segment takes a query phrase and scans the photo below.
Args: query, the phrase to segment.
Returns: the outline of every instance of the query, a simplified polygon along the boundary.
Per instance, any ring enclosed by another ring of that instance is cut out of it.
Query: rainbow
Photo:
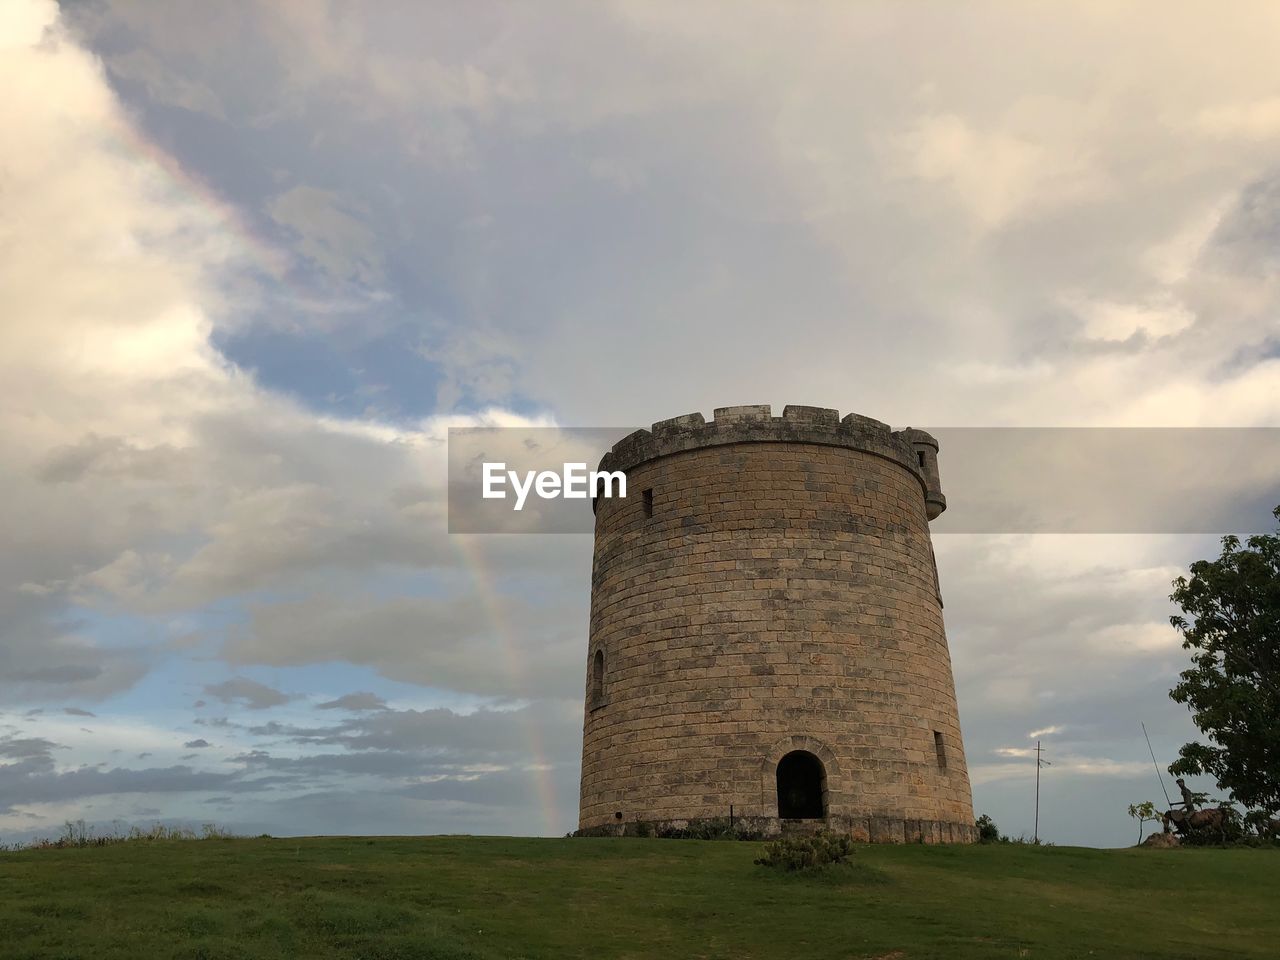
[[[141,135],[129,114],[120,106],[110,119],[108,127],[114,146],[120,155],[143,165],[154,174],[163,188],[208,216],[234,240],[243,259],[273,279],[297,292],[297,288],[288,281],[293,262],[284,251],[256,233],[244,213],[238,208],[224,199],[202,179],[188,171],[171,155]]]
[[[498,650],[498,665],[505,673],[513,690],[529,689],[529,675],[525,657],[516,639],[504,601],[499,592],[477,541],[472,536],[456,534],[448,536],[471,577],[477,594],[487,615]],[[527,737],[529,751],[532,761],[527,767],[543,820],[544,836],[558,836],[563,833],[555,787],[551,774],[552,766],[545,747],[541,728],[536,721],[522,724]]]

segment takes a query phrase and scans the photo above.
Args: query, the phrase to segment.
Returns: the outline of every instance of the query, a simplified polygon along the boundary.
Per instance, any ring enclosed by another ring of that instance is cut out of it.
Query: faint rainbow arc
[[[223,198],[208,184],[185,168],[175,157],[141,134],[135,122],[123,110],[111,118],[108,128],[121,152],[159,175],[164,185],[213,217],[237,243],[250,263],[265,271],[270,277],[296,293],[300,291],[290,280],[291,258],[275,244],[257,234],[244,214],[239,208]]]
[[[529,675],[526,661],[511,626],[504,601],[497,589],[479,546],[471,536],[455,534],[449,536],[473,581],[476,592],[485,611],[499,649],[499,659],[514,690],[519,691],[529,688]],[[549,836],[559,835],[558,810],[556,791],[550,772],[551,765],[543,740],[542,732],[536,720],[524,725],[533,763],[530,774],[544,821],[544,829]]]

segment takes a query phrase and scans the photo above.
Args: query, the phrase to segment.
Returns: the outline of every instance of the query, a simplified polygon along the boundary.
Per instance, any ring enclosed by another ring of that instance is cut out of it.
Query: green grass
[[[632,839],[527,839],[436,837],[267,839],[131,842],[100,848],[0,852],[0,957],[98,960],[339,957],[366,960],[451,960],[501,958],[786,958],[923,960],[927,958],[1275,958],[1280,951],[1280,851],[1251,849],[1103,850],[1006,845],[978,847],[859,846],[854,864],[814,876],[781,875],[752,864],[762,844]]]

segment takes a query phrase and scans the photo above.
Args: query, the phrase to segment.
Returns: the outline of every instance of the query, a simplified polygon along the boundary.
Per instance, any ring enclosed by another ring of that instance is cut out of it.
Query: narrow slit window
[[[935,593],[940,609],[944,607],[943,599],[941,593],[939,576],[935,552],[930,542],[930,551]]]
[[[933,734],[937,763],[939,769],[946,769],[946,755],[942,732],[935,730]]]
[[[653,516],[653,488],[643,489],[643,502],[644,516],[648,518]]]
[[[605,665],[605,659],[603,650],[597,650],[593,656],[591,686],[591,701],[594,708],[603,704],[603,697]]]
[[[925,468],[926,464],[925,457],[925,453],[922,451],[917,451],[917,457],[920,468]]]

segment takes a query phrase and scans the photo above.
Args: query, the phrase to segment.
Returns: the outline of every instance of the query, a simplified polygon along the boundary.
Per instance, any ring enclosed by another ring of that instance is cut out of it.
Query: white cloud
[[[983,228],[993,229],[1034,211],[1052,211],[1055,207],[1100,200],[1106,195],[1107,185],[1102,175],[1068,143],[1046,143],[1042,136],[1022,135],[1001,130],[980,131],[955,113],[929,115],[918,120],[896,143],[902,154],[889,158],[889,167],[902,167],[924,182],[944,184],[954,192],[953,200],[967,210]],[[1040,116],[1045,104],[1018,105],[1021,112]]]
[[[1202,109],[1194,118],[1192,125],[1199,132],[1215,137],[1230,139],[1239,138],[1251,140],[1260,140],[1274,137],[1280,133],[1280,97],[1268,97],[1245,102],[1231,103]]]
[[[1075,308],[1084,321],[1084,334],[1093,339],[1117,341],[1125,340],[1136,334],[1158,337],[1168,336],[1185,330],[1195,322],[1195,316],[1181,303],[1170,301],[1162,303],[1129,304],[1098,302],[1079,304]]]
[[[1033,739],[1053,735],[1062,732],[1064,727],[1060,725],[1052,725],[1043,728],[1031,731],[1027,735],[1029,739]]]

